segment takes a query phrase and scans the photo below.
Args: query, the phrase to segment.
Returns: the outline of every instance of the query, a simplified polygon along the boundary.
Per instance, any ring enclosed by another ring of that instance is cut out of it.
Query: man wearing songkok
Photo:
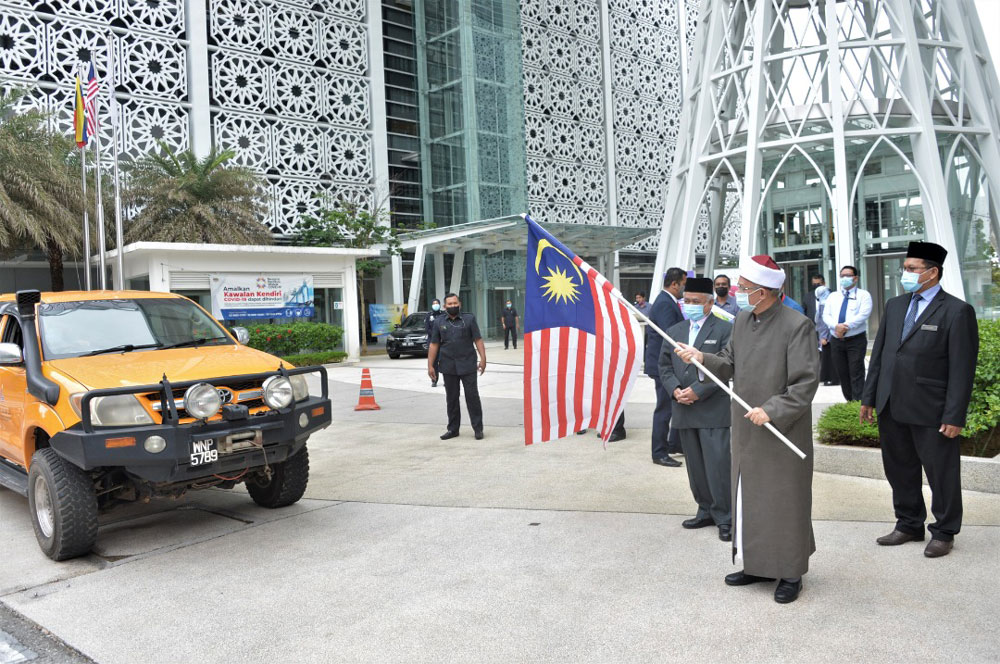
[[[947,251],[936,243],[912,242],[909,246],[900,279],[904,293],[887,301],[876,338],[862,397],[861,420],[871,422],[876,411],[885,473],[892,489],[896,524],[894,530],[876,541],[886,547],[924,539],[925,506],[922,490],[922,471],[926,473],[932,494],[931,510],[936,521],[928,527],[932,538],[923,553],[931,559],[949,554],[961,526],[962,512],[959,441],[971,396],[979,346],[977,323],[973,307],[942,290],[940,282]]]
[[[670,344],[664,343],[660,354],[659,367],[662,385],[673,401],[671,426],[678,432],[685,457],[690,487],[698,509],[694,517],[683,522],[683,528],[694,529],[716,525],[721,541],[731,541],[731,503],[730,396],[713,382],[700,383],[697,368],[684,363],[674,352]],[[705,353],[718,353],[728,345],[733,325],[724,318],[725,313],[713,314],[713,283],[712,279],[691,277],[686,282],[682,308],[687,319],[671,327],[667,332],[673,339],[685,342]]]
[[[724,578],[727,585],[740,586],[779,579],[773,598],[781,604],[796,600],[802,588],[802,575],[808,570],[809,556],[816,550],[811,520],[813,459],[811,403],[818,386],[819,361],[815,330],[810,320],[780,303],[779,297],[786,275],[768,255],[741,258],[737,300],[743,311],[736,317],[730,343],[716,356],[685,345],[677,352],[684,361],[697,360],[722,380],[733,379],[733,390],[754,408],[747,413],[734,401],[732,405],[732,484],[734,489],[733,558],[742,560],[745,568]],[[807,455],[801,460],[764,426],[768,421]]]

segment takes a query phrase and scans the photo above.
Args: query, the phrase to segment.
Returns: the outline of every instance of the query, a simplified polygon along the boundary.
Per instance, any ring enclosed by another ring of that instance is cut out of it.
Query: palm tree
[[[8,249],[38,247],[45,251],[50,266],[51,288],[58,291],[63,289],[63,254],[79,255],[81,248],[83,206],[78,167],[73,167],[73,142],[44,128],[44,114],[34,110],[18,111],[15,106],[23,91],[0,91],[0,244]]]
[[[123,203],[139,210],[128,227],[128,241],[188,242],[238,244],[269,244],[272,240],[270,231],[262,221],[266,208],[262,195],[265,185],[263,179],[245,167],[226,164],[236,155],[233,151],[213,151],[201,160],[190,150],[177,153],[161,142],[161,154],[152,153],[129,167],[129,184]]]

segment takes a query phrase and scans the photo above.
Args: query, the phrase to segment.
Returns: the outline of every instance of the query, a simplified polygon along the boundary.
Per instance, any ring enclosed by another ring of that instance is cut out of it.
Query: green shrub
[[[980,343],[972,396],[968,412],[964,435],[968,437],[971,449],[969,453],[981,456],[991,456],[1000,452],[1000,396],[1000,320],[978,320]]]
[[[859,422],[860,406],[859,400],[850,402],[835,404],[826,409],[820,416],[816,426],[818,439],[820,443],[874,447],[880,447],[878,429],[876,424],[863,423]]]
[[[297,322],[283,325],[269,324],[252,325],[248,328],[250,335],[248,346],[281,357],[304,353],[319,353],[331,351],[340,345],[343,335],[342,327],[322,323],[306,322]]]
[[[281,360],[296,367],[301,367],[319,365],[323,364],[338,363],[347,357],[347,353],[339,351],[330,351],[328,352],[300,354],[285,356],[281,356]]]

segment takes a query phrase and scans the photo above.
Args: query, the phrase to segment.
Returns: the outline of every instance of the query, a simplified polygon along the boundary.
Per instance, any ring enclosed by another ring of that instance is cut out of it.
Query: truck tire
[[[28,498],[34,531],[40,547],[47,556],[54,560],[59,561],[84,555],[91,551],[96,541],[98,529],[98,507],[93,481],[84,471],[62,458],[51,447],[37,450],[32,458],[28,481]]]
[[[300,500],[305,492],[308,481],[309,467],[308,452],[306,446],[285,461],[271,465],[272,474],[269,482],[259,476],[248,479],[245,483],[250,496],[258,505],[269,508],[276,508],[288,506]]]
[[[396,352],[391,352],[387,353],[389,358],[393,360],[401,358],[400,357],[400,353]]]

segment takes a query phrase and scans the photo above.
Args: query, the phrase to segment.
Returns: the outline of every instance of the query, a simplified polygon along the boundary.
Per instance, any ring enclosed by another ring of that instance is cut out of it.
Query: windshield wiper
[[[205,345],[207,342],[218,341],[227,339],[227,337],[219,337],[205,338],[203,337],[179,342],[172,344],[161,346],[161,349],[170,349],[194,346]]]
[[[137,345],[131,344],[126,344],[95,350],[83,354],[79,357],[84,357],[110,353],[126,353],[141,349],[158,348],[163,345],[159,343],[153,343],[151,344],[141,344]]]

